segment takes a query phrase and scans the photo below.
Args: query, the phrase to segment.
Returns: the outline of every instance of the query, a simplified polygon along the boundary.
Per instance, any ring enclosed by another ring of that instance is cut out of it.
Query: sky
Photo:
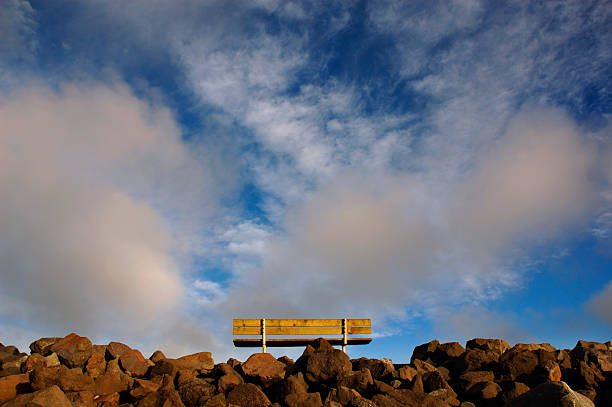
[[[159,348],[172,357],[207,350],[218,362],[233,357],[243,360],[253,351],[232,346],[231,318],[372,318],[373,343],[347,349],[351,357],[391,358],[396,363],[408,363],[414,346],[433,340],[462,342],[475,337],[505,338],[509,343],[547,342],[559,348],[572,348],[579,339],[605,342],[612,336],[612,1],[328,1],[55,0],[0,0],[0,342],[26,348],[34,339],[76,332],[100,344],[116,339],[147,353]],[[302,349],[269,349],[275,355],[300,356]]]

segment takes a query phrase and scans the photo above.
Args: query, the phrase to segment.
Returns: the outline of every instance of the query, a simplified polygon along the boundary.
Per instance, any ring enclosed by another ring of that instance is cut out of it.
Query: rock
[[[56,353],[52,353],[46,356],[45,355],[46,367],[56,367],[61,365],[60,361]]]
[[[548,360],[536,367],[534,374],[535,377],[538,382],[542,382],[561,381],[562,377],[560,366],[555,361]]]
[[[276,359],[278,360],[278,361],[283,363],[286,365],[292,365],[295,363],[293,359],[292,359],[287,356],[282,356]]]
[[[97,406],[104,407],[119,407],[119,403],[120,395],[117,393],[111,393],[113,394],[108,394],[100,395],[95,397],[95,402]]]
[[[531,389],[523,383],[519,382],[502,382],[501,385],[503,391],[501,395],[501,399],[504,405],[509,403],[510,401],[523,394],[529,391]]]
[[[162,384],[157,392],[150,393],[136,403],[136,407],[185,407],[178,393],[174,388],[172,379],[168,375],[164,375],[162,379]]]
[[[352,361],[352,370],[357,371],[363,369],[368,369],[370,372],[373,379],[380,380],[385,380],[390,379],[395,371],[394,365],[390,362],[386,362],[382,360],[374,359],[368,359],[363,357]]]
[[[417,373],[422,374],[435,371],[437,370],[434,366],[426,362],[417,359],[414,363],[414,366],[417,372]]]
[[[246,383],[234,387],[229,393],[227,397],[227,403],[243,407],[267,407],[271,405],[269,400],[259,387],[251,383]]]
[[[26,374],[19,374],[17,375],[11,375],[4,377],[0,377],[0,404],[1,404],[14,398],[19,394],[27,392],[30,388],[29,381],[29,376]]]
[[[152,356],[148,359],[155,363],[163,359],[166,359],[166,357],[162,351],[161,350],[157,350],[151,355]]]
[[[173,364],[177,369],[194,370],[209,370],[214,368],[214,362],[210,352],[200,352],[193,354],[184,356],[177,359],[173,359],[167,358],[165,360]]]
[[[43,356],[47,356],[50,352],[50,348],[57,342],[63,338],[57,337],[51,337],[49,338],[41,338],[36,341],[32,342],[29,346],[31,353],[37,353]]]
[[[435,352],[440,344],[438,340],[433,340],[433,341],[417,346],[413,351],[410,362],[412,365],[416,359],[424,361],[431,362],[431,357]]]
[[[499,354],[490,350],[474,349],[468,349],[459,359],[458,366],[460,371],[487,370],[491,370],[499,360]]]
[[[448,383],[444,378],[439,371],[436,371],[423,374],[423,382],[424,390],[427,394],[440,389],[444,389],[448,390],[447,398],[456,398],[457,395]]]
[[[467,351],[462,345],[457,342],[447,342],[439,345],[434,353],[433,358],[434,362],[440,364],[445,362],[459,357]]]
[[[134,349],[126,352],[122,354],[119,358],[120,364],[124,371],[132,376],[137,377],[144,377],[150,367],[154,365],[153,361],[146,360],[140,351]]]
[[[491,382],[495,381],[495,377],[493,371],[470,371],[462,374],[458,379],[458,386],[461,391],[464,392],[468,391],[471,387],[478,383],[483,382]]]
[[[430,407],[439,406],[439,407],[448,406],[448,404],[438,400],[434,397],[423,394],[419,394],[410,390],[400,389],[387,394],[378,394],[373,396],[372,399],[376,406],[383,407],[417,407],[426,406]]]
[[[32,370],[36,367],[47,367],[46,360],[44,357],[37,353],[35,353],[27,357],[26,361],[22,364],[21,368],[21,372],[24,373],[30,372]]]
[[[323,405],[319,392],[316,393],[291,393],[285,397],[285,404],[289,407],[322,407]]]
[[[119,342],[115,342],[111,341],[106,347],[105,352],[106,350],[106,358],[109,360],[121,358],[120,357],[124,354],[132,350],[129,346]]]
[[[232,368],[229,364],[225,363],[219,363],[215,368],[215,375],[218,379],[217,384],[217,388],[218,392],[226,394],[230,390],[237,385],[245,383],[241,375]]]
[[[496,383],[491,381],[485,382],[479,382],[473,385],[466,393],[466,397],[475,400],[488,400],[495,399],[502,390],[500,386]]]
[[[41,390],[56,385],[64,392],[73,391],[94,391],[94,381],[89,376],[85,375],[78,369],[69,369],[65,366],[52,367],[54,368],[42,367],[35,367],[30,374],[30,381],[31,387],[35,390]]]
[[[322,383],[332,381],[344,376],[351,372],[352,367],[350,359],[345,353],[340,350],[333,348],[326,340],[319,338],[313,344],[313,346],[309,345],[296,363],[304,371],[306,380],[310,382],[320,382]]]
[[[269,387],[274,383],[281,381],[285,376],[286,365],[284,363],[277,361],[270,353],[255,353],[248,358],[240,367],[246,377],[258,383],[261,383],[265,388]]]
[[[153,381],[161,382],[163,376],[168,375],[174,380],[175,377],[178,372],[178,369],[174,363],[172,363],[170,359],[162,359],[155,363],[150,372],[150,376]]]
[[[94,407],[94,396],[93,392],[89,391],[84,391],[80,392],[71,392],[65,393],[66,396],[72,404],[73,407]]]
[[[117,392],[120,393],[128,390],[131,386],[134,380],[120,370],[119,364],[117,359],[113,359],[107,363],[107,369],[105,373],[95,379],[95,391],[96,395],[109,394]]]
[[[213,396],[216,392],[216,386],[206,382],[201,379],[195,378],[181,384],[178,388],[178,394],[186,407],[199,407],[207,399]]]
[[[558,350],[551,345],[547,343],[533,344],[526,344],[520,343],[518,344],[517,344],[510,349],[512,349],[516,351],[528,351],[533,352],[542,350],[548,352],[554,353]]]
[[[373,385],[374,381],[370,371],[368,368],[361,368],[358,372],[353,372],[342,379],[339,383],[340,385],[355,389],[361,394],[363,394],[367,391],[368,387]]]
[[[466,344],[466,350],[475,349],[479,349],[493,352],[500,356],[507,350],[511,348],[507,341],[500,339],[492,339],[474,338],[476,339],[469,340]]]
[[[544,383],[539,385],[533,389],[513,399],[508,405],[508,407],[594,407],[593,402],[583,395],[574,391],[564,382],[556,382]]]
[[[594,366],[587,363],[583,361],[579,361],[577,368],[573,372],[571,379],[573,385],[577,385],[579,388],[594,387],[598,386],[599,383],[604,381],[605,379],[601,372]]]
[[[216,394],[216,395],[212,397],[207,400],[206,401],[203,406],[206,407],[225,407],[226,405],[226,399],[224,394]]]
[[[539,356],[534,352],[520,349],[515,346],[502,355],[500,363],[503,370],[511,380],[516,381],[516,380],[524,382],[534,371],[539,364]]]
[[[149,380],[141,379],[135,379],[132,388],[129,393],[133,398],[137,399],[141,399],[149,394],[157,391],[160,387],[160,383],[156,383]]]
[[[302,373],[298,372],[297,374],[288,377],[282,382],[281,389],[282,395],[286,396],[290,394],[303,393],[308,393],[308,386],[306,382]]]
[[[27,361],[28,357],[26,354],[20,353],[6,353],[2,358],[0,363],[2,370],[12,370],[17,372],[21,372],[21,368],[23,364]]]
[[[612,353],[607,344],[594,342],[589,342],[580,340],[570,354],[573,359],[594,364],[601,372],[612,372]]]
[[[234,358],[229,358],[227,362],[227,364],[231,366],[232,368],[237,369],[237,368],[241,363],[240,361]]]
[[[2,405],[2,407],[73,407],[73,405],[58,386],[52,386],[45,389],[40,390],[33,393],[25,394],[21,395],[10,401]]]
[[[86,364],[85,370],[90,377],[95,379],[105,373],[107,364],[103,354],[97,353],[93,353],[89,359]]]
[[[67,366],[74,369],[75,367],[82,368],[91,356],[93,351],[91,342],[88,338],[80,336],[74,333],[71,333],[53,344],[49,349],[52,352],[56,353],[60,361]]]
[[[413,368],[409,366],[404,366],[398,369],[398,374],[400,379],[406,381],[412,381],[415,376],[417,373],[416,369]]]

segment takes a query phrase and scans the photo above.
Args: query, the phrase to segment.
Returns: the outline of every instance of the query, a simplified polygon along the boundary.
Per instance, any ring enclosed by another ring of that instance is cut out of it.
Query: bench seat
[[[318,338],[295,338],[291,339],[266,339],[266,345],[273,347],[291,347],[306,346],[316,340]],[[236,347],[263,347],[263,341],[260,337],[259,339],[234,339],[233,342]],[[362,345],[369,344],[372,340],[372,338],[347,338],[347,345]],[[323,338],[332,345],[343,345],[343,338]]]

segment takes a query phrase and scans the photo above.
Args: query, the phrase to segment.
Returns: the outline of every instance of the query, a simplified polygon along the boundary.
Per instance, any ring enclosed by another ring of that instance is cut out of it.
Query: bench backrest
[[[341,344],[344,352],[346,344],[363,344],[371,342],[371,338],[349,338],[349,335],[371,334],[371,319],[352,319],[345,318],[341,319],[233,319],[233,335],[260,335],[261,339],[250,343],[240,340],[234,340],[235,346],[252,346],[261,344],[264,354],[267,346],[298,346],[316,339],[316,338],[296,340],[292,339],[275,339],[267,337],[282,335],[288,336],[309,335],[313,336],[330,335],[341,335],[341,338],[329,338],[330,342]]]

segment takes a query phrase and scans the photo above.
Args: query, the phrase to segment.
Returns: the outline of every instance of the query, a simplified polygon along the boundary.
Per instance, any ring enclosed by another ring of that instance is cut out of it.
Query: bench
[[[315,341],[317,337],[305,338],[271,338],[267,336],[278,335],[292,336],[309,335],[336,335],[341,337],[323,338],[333,345],[342,345],[342,350],[346,353],[346,345],[361,345],[370,343],[373,338],[357,337],[349,337],[349,335],[356,335],[371,334],[371,319],[349,319],[233,319],[233,336],[239,336],[243,335],[260,336],[256,338],[234,338],[233,342],[236,347],[262,347],[264,354],[268,347],[284,347],[305,346]]]

